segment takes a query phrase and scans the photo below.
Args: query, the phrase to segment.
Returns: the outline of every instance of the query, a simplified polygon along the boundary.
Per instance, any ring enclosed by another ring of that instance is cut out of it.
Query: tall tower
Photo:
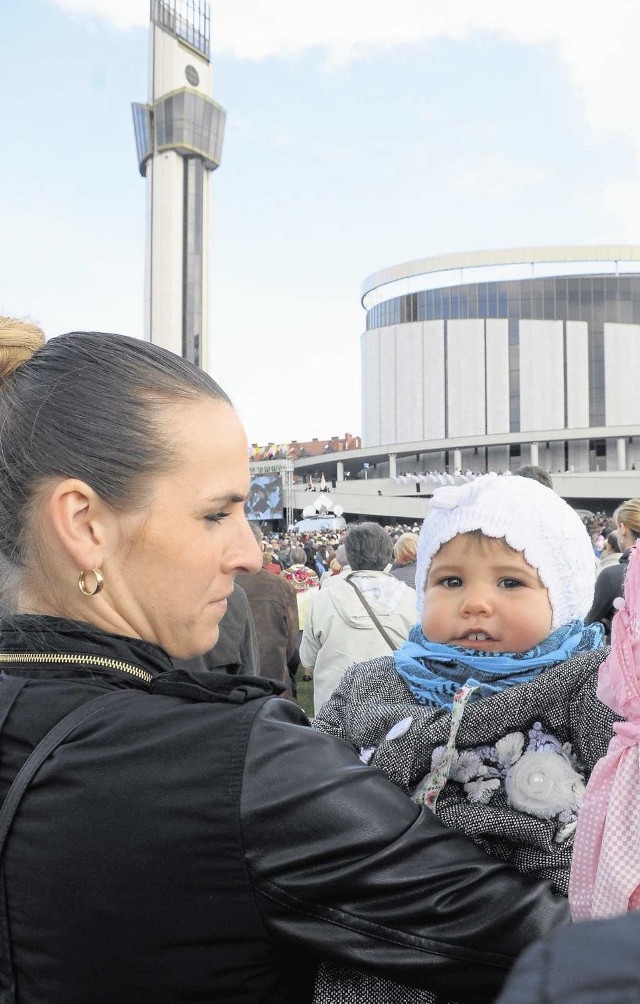
[[[220,163],[226,111],[211,99],[210,10],[206,0],[150,0],[150,50],[149,103],[132,105],[140,173],[147,178],[147,199],[145,293],[145,337],[204,368],[207,361],[209,195],[209,175]]]

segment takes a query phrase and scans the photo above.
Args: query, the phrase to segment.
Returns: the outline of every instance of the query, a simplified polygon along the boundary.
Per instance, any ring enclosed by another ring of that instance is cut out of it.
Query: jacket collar
[[[90,655],[137,665],[154,677],[173,668],[172,661],[163,649],[143,640],[106,632],[88,623],[41,615],[4,615],[0,625],[0,653],[41,654],[50,653],[70,655]]]

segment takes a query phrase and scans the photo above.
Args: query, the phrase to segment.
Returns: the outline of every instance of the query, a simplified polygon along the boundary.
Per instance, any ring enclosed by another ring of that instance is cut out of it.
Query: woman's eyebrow
[[[209,503],[214,503],[222,506],[233,503],[243,503],[246,501],[247,495],[234,492],[224,494],[224,493],[209,497],[205,500]]]

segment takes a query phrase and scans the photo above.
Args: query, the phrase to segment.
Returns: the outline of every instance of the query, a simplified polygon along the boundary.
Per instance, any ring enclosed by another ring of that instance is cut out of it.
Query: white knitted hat
[[[422,612],[426,579],[431,562],[440,547],[457,535],[479,529],[487,537],[503,538],[510,547],[523,553],[528,564],[535,568],[548,592],[553,615],[552,625],[554,629],[577,619],[584,619],[593,602],[596,560],[587,531],[576,512],[553,490],[530,478],[490,473],[461,486],[446,486],[434,492],[431,510],[421,528],[417,559],[416,584],[418,611]]]

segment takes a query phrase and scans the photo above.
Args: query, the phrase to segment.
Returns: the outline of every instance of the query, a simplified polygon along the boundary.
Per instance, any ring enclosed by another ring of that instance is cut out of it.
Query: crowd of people
[[[637,962],[640,702],[638,627],[640,620],[640,499],[627,500],[612,515],[581,519],[535,468],[439,486],[422,525],[350,524],[344,533],[264,534],[244,516],[249,487],[246,437],[228,396],[206,373],[151,343],[99,332],[73,332],[46,341],[37,326],[0,317],[0,863],[0,998],[11,1004],[234,1002],[241,1004],[418,1004],[438,1002],[597,1004],[636,999],[640,990]],[[294,698],[297,673],[314,679],[315,716],[310,723]],[[593,592],[605,581],[613,610],[596,617]]]

